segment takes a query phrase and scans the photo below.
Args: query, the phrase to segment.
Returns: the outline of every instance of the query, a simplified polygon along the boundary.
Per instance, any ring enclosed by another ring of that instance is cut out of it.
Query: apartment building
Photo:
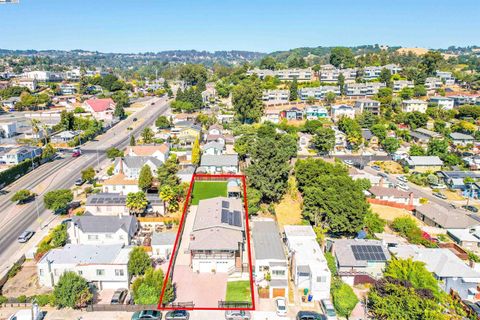
[[[340,87],[336,86],[321,86],[319,87],[313,87],[303,88],[298,91],[300,99],[303,100],[308,100],[309,98],[313,98],[317,100],[319,100],[323,99],[328,92],[332,92],[336,94],[336,95],[340,95]]]

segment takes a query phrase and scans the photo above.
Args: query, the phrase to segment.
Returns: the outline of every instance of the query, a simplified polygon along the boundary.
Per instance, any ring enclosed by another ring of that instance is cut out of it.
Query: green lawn
[[[212,182],[200,181],[194,183],[192,194],[192,200],[191,205],[198,205],[198,202],[203,199],[207,199],[221,196],[226,197],[227,195],[227,182]]]
[[[248,281],[228,281],[227,284],[226,301],[233,301],[250,302],[251,300],[250,282]]]

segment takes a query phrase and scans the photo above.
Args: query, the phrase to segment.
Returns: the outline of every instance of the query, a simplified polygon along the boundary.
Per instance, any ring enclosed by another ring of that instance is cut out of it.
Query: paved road
[[[130,135],[138,135],[144,127],[151,125],[159,115],[163,114],[168,108],[168,102],[164,99],[155,98],[155,105],[148,104],[145,108],[136,112],[135,116],[139,121],[133,122],[133,117],[128,118],[109,130],[94,141],[87,142],[82,148],[87,152],[78,158],[73,158],[67,155],[64,159],[54,161],[43,165],[24,176],[14,183],[6,188],[7,194],[0,196],[0,261],[4,261],[25,245],[19,244],[16,240],[19,234],[27,229],[38,230],[48,221],[53,218],[53,213],[49,210],[45,210],[42,199],[43,194],[51,190],[71,187],[76,179],[80,178],[81,171],[91,166],[95,166],[106,158],[105,150],[111,147],[123,148],[129,143]],[[36,191],[38,200],[18,207],[10,201],[11,196],[20,189],[28,189]],[[126,130],[129,126],[133,130]],[[35,187],[42,189],[37,191]]]

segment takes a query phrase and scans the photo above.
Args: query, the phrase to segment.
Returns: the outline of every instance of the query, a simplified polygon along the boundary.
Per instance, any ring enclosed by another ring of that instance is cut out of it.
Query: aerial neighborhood
[[[428,49],[369,45],[348,47],[316,47],[266,53],[242,51],[172,51],[128,54],[78,50],[0,50],[0,318],[19,313],[7,319],[68,319],[292,319],[301,320],[348,319],[480,319],[480,48],[475,46]]]

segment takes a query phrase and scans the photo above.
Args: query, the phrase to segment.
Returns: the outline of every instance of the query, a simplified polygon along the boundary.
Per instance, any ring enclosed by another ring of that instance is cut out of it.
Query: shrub
[[[14,277],[22,268],[22,265],[17,262],[10,268],[10,269],[7,274],[7,278],[10,279]]]
[[[8,302],[8,298],[2,295],[0,295],[0,305],[3,304],[4,304]]]
[[[27,301],[27,296],[25,295],[21,295],[17,297],[17,299],[18,303],[26,303]]]
[[[53,294],[40,294],[42,295],[38,295],[34,296],[32,300],[36,300],[34,301],[41,307],[48,305],[54,306],[54,298]]]

